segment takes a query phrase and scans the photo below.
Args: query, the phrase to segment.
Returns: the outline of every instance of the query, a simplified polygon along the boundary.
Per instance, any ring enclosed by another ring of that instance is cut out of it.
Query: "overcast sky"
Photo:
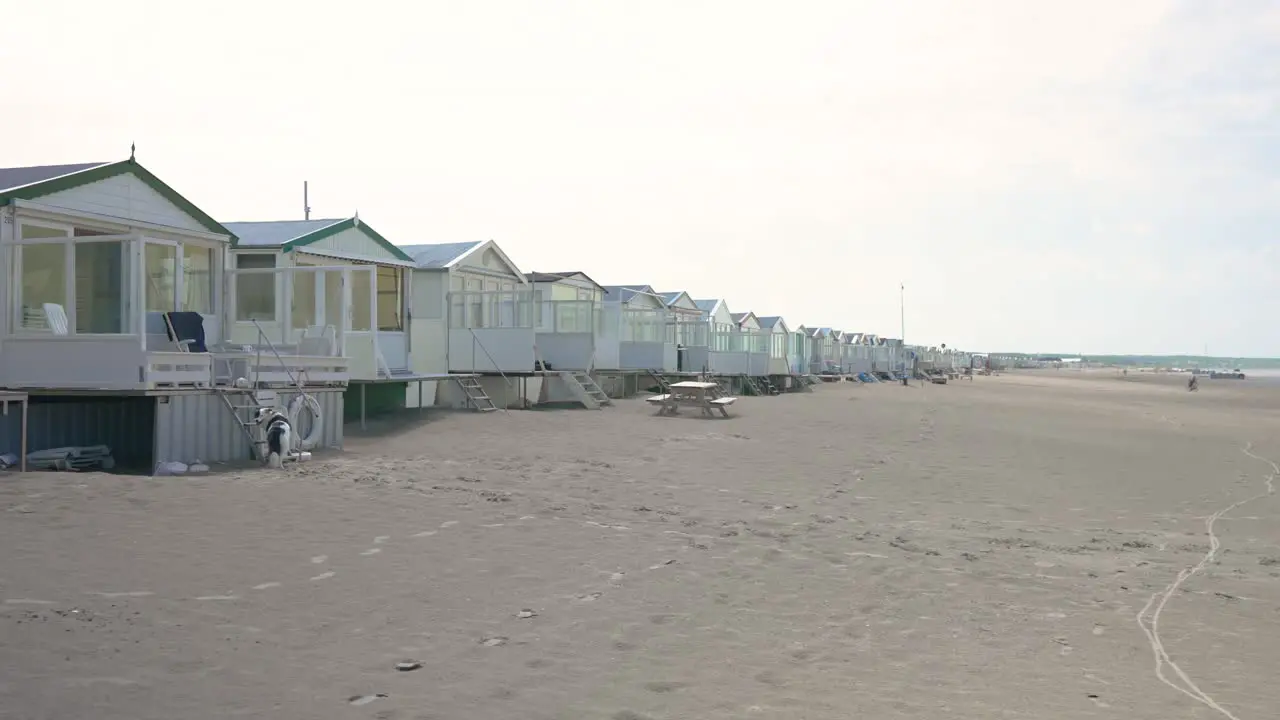
[[[1280,3],[1263,0],[1085,0],[819,1],[346,2],[265,0],[215,3],[44,0],[14,4],[0,33],[4,166],[122,159],[136,140],[139,160],[207,212],[224,221],[300,218],[303,180],[310,180],[313,217],[359,216],[396,244],[495,239],[524,270],[584,270],[602,284],[639,283],[727,300],[731,310],[783,315],[790,323],[899,335],[899,283],[905,283],[907,341],[975,349],[1068,352],[1180,352],[1280,356],[1279,184]]]

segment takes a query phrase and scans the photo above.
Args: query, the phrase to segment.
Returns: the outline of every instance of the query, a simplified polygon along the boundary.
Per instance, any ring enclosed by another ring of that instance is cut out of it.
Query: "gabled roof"
[[[759,325],[759,318],[751,311],[743,313],[731,313],[731,318],[735,324],[740,327],[749,319],[754,318]]]
[[[441,269],[449,267],[479,246],[481,242],[473,242],[430,244],[399,246],[401,250],[411,257],[421,269]]]
[[[669,292],[658,292],[657,294],[664,302],[669,307],[675,305],[679,300],[682,295],[689,298],[690,302],[694,302],[692,298],[686,291],[671,291]]]
[[[695,299],[695,305],[703,312],[709,315],[713,315],[719,307],[724,301],[721,299]]]
[[[609,286],[603,286],[605,293],[604,300],[608,302],[628,302],[635,294],[640,293],[657,296],[651,286],[645,285],[611,285]]]
[[[0,205],[8,205],[13,200],[31,200],[103,180],[122,174],[131,174],[173,204],[188,214],[207,230],[220,235],[229,235],[235,240],[234,234],[138,163],[134,158],[122,161],[103,163],[86,163],[8,168],[0,168]]]
[[[432,244],[401,246],[400,249],[407,253],[420,269],[451,269],[470,255],[490,249],[495,253],[500,260],[523,285],[529,282],[525,274],[502,250],[493,240],[476,242]]]
[[[350,218],[282,221],[236,222],[226,224],[237,236],[234,247],[277,248],[284,252],[307,246],[346,230],[357,229],[399,259],[408,262],[415,260],[357,217]]]
[[[584,272],[580,271],[554,272],[539,272],[535,271],[526,273],[525,276],[529,282],[540,283],[552,283],[578,276],[588,281],[598,289],[604,290],[603,286],[600,285]]]
[[[772,329],[780,324],[785,331],[790,332],[789,328],[781,316],[757,316],[757,319],[762,328],[768,329]]]

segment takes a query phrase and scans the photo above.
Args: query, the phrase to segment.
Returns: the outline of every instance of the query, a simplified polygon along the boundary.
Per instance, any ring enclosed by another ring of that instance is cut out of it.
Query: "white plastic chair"
[[[47,325],[53,334],[65,336],[69,334],[69,322],[65,310],[61,305],[54,303],[44,303],[43,308]]]

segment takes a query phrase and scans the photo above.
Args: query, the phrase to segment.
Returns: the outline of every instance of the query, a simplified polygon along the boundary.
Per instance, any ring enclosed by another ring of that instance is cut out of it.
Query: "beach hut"
[[[779,379],[793,375],[790,359],[790,350],[792,333],[781,316],[764,316],[758,318],[760,326],[767,336],[768,353],[767,370],[768,375]]]
[[[698,299],[694,301],[702,312],[704,321],[708,325],[710,336],[709,352],[706,367],[707,371],[713,374],[732,377],[746,376],[749,366],[748,348],[744,333],[738,324],[747,314],[738,314],[737,320],[724,299]],[[759,325],[752,315],[751,325]]]
[[[531,285],[527,277],[495,242],[491,240],[455,243],[408,245],[399,248],[415,262],[412,273],[413,299],[410,315],[411,371],[430,380],[422,380],[423,403],[488,410],[498,407],[522,406],[540,390],[540,383],[526,381],[534,374],[536,336]],[[408,403],[412,406],[415,389],[411,388]]]
[[[525,274],[532,287],[538,360],[545,369],[560,370],[592,370],[596,365],[596,339],[605,289],[582,271],[565,272],[533,272]]]
[[[792,375],[805,375],[810,374],[809,361],[811,342],[805,328],[801,326],[791,330],[788,351],[788,363]]]
[[[763,378],[768,376],[769,342],[769,334],[763,330],[758,317],[752,312],[731,314],[739,337],[739,344],[746,355],[745,376]]]
[[[275,343],[256,334],[248,343],[235,336],[234,288],[240,272],[228,267],[227,257],[236,235],[132,158],[124,161],[0,169],[0,272],[6,291],[0,294],[0,387],[25,390],[30,398],[30,448],[109,446],[117,466],[148,469],[160,462],[227,461],[251,458],[258,438],[246,424],[259,405],[279,406],[293,417],[303,449],[340,446],[348,363],[340,334],[328,345]],[[280,277],[291,269],[257,271]]]
[[[708,362],[710,331],[708,323],[704,320],[702,312],[690,294],[685,291],[668,291],[656,293],[664,301],[668,314],[668,323],[674,325],[677,350],[677,372],[682,373],[697,372],[706,367]]]
[[[275,344],[291,348],[301,344],[342,346],[349,362],[348,412],[354,415],[402,408],[411,373],[410,348],[406,319],[410,304],[412,259],[357,216],[343,218],[225,223],[237,238],[230,251],[233,286],[227,297],[234,320],[228,328],[228,340],[233,343],[254,343],[260,331]],[[330,268],[275,274],[276,268]],[[343,307],[350,307],[350,317],[345,317]]]
[[[669,314],[666,303],[651,286],[645,284],[604,286],[603,324],[600,340],[598,368],[607,370],[655,372],[659,374],[677,371],[678,361],[674,326],[668,324]]]

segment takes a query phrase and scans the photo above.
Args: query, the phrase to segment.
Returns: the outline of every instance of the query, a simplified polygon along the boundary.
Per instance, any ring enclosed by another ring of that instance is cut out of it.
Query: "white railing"
[[[509,291],[455,291],[448,293],[448,328],[453,329],[531,329],[535,326],[532,293],[528,290]]]

